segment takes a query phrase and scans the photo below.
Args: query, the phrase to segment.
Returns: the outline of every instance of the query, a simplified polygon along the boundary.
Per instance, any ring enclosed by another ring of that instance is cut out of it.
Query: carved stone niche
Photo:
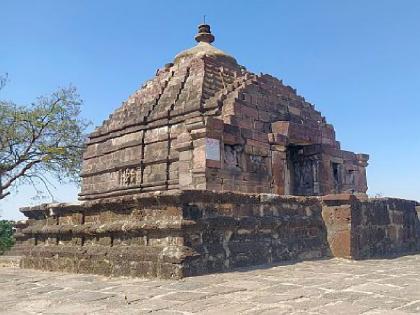
[[[249,155],[250,163],[250,170],[248,171],[257,173],[260,172],[267,172],[267,170],[266,157],[265,157],[258,155]]]
[[[140,179],[138,175],[138,169],[136,168],[127,168],[119,170],[119,182],[120,186],[130,186],[138,184],[140,181]]]
[[[235,169],[241,170],[241,155],[243,151],[243,145],[238,144],[234,145],[226,144],[224,146],[224,164],[226,168]]]

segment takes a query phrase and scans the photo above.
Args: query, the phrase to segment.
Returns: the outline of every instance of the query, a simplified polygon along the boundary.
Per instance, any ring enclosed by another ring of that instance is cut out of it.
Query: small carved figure
[[[267,170],[265,161],[264,157],[257,155],[250,155],[251,165],[251,172],[266,172]]]
[[[224,148],[224,162],[227,168],[236,168],[240,169],[240,156],[243,150],[243,146],[241,145],[225,145]]]
[[[132,168],[130,169],[125,169],[121,171],[120,172],[120,184],[124,186],[128,186],[136,184],[137,180],[137,174],[136,169]]]

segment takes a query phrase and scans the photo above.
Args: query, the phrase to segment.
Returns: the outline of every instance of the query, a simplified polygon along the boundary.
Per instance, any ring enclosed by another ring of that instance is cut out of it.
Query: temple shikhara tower
[[[201,25],[195,39],[199,44],[178,54],[173,62],[158,70],[156,76],[141,87],[90,136],[84,160],[81,200],[88,200],[163,190],[203,190],[311,196],[345,192],[350,193],[367,193],[366,170],[368,156],[341,150],[333,128],[319,112],[293,89],[270,75],[256,75],[248,71],[231,56],[213,46],[214,37],[208,25]]]
[[[174,278],[228,270],[236,267],[288,260],[310,259],[335,256],[355,259],[398,254],[420,250],[420,225],[415,209],[416,201],[386,198],[368,199],[366,173],[368,155],[342,150],[333,127],[315,107],[280,80],[267,74],[256,75],[239,64],[235,58],[213,46],[214,37],[208,25],[202,24],[195,38],[197,45],[177,54],[172,62],[157,70],[155,77],[145,83],[89,136],[83,162],[80,203],[66,204],[46,204],[20,209],[29,219],[18,226],[16,252],[23,255],[21,267],[112,275],[151,276]]]

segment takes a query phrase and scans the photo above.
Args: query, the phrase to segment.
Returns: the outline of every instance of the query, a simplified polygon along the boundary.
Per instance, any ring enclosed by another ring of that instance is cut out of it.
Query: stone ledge
[[[148,220],[140,221],[133,220],[129,221],[125,220],[120,220],[105,224],[84,223],[80,225],[68,224],[37,226],[30,226],[22,230],[22,233],[26,234],[57,235],[69,234],[74,235],[95,235],[119,232],[130,233],[128,232],[155,230],[173,230],[180,229],[187,226],[194,225],[194,221],[187,220],[155,221]]]

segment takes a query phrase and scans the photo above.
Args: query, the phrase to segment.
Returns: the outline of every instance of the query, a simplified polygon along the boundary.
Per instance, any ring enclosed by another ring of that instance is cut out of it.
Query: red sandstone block
[[[351,223],[352,215],[352,210],[350,205],[344,205],[342,206],[332,207],[328,209],[325,210],[325,214],[324,219],[328,224],[333,225],[336,227],[343,226],[348,228]]]
[[[234,181],[230,179],[224,179],[222,185],[223,191],[233,191],[234,189]]]
[[[145,158],[144,156],[145,161],[154,161],[159,160],[166,159],[167,155],[168,141],[161,141],[163,142],[158,142],[149,144],[145,146]]]
[[[367,154],[356,154],[356,158],[359,160],[357,161],[366,162],[369,160],[369,155]],[[364,165],[362,166],[366,166],[368,165]]]
[[[192,184],[192,175],[188,173],[185,173],[180,171],[179,178],[179,185],[182,187],[186,187]]]
[[[252,139],[253,137],[253,131],[250,129],[245,128],[241,128],[240,130],[241,132],[241,136],[246,139]]]
[[[260,131],[264,131],[265,125],[263,122],[259,121],[254,121],[254,129]]]
[[[260,148],[267,149],[269,150],[270,149],[270,145],[267,143],[262,142],[250,139],[248,139],[247,138],[246,143],[249,145]]]
[[[287,136],[277,133],[269,133],[267,137],[268,138],[268,142],[271,144],[287,145],[288,144],[288,140]]]
[[[203,121],[199,121],[194,123],[188,124],[186,124],[186,127],[188,131],[190,131],[196,129],[201,129],[205,127],[205,125]]]
[[[271,120],[271,114],[269,112],[263,111],[258,111],[258,120],[265,122],[270,122]]]
[[[208,117],[206,123],[206,127],[211,130],[223,130],[224,124],[222,120],[211,117]]]
[[[270,148],[255,147],[254,145],[252,148],[252,151],[254,155],[263,156],[268,156],[270,150],[268,149]]]
[[[176,138],[186,130],[182,124],[178,124],[170,127],[170,137],[174,139],[175,138]]]
[[[219,140],[221,139],[223,134],[223,130],[221,129],[217,130],[208,130],[206,131],[206,135],[208,138],[219,139]]]
[[[244,145],[244,152],[247,154],[252,155],[253,153],[253,147],[250,145]]]
[[[223,106],[223,113],[225,114],[236,115],[240,115],[241,111],[241,105],[237,102],[228,102],[227,104]]]
[[[226,144],[239,144],[243,142],[242,138],[228,133],[224,133],[223,136],[223,142]]]
[[[351,244],[351,233],[350,229],[348,230],[344,230],[338,231],[333,234],[328,236],[329,245],[332,252],[333,256],[337,257],[348,258],[352,257]]]
[[[226,124],[230,125],[235,126],[237,127],[239,124],[238,119],[239,121],[238,117],[231,115],[227,115],[225,116],[224,117],[224,122],[226,126]]]
[[[235,136],[239,136],[241,135],[239,127],[228,124],[224,124],[223,129],[224,133],[227,133],[231,134]]]
[[[221,168],[221,162],[219,161],[210,160],[206,160],[206,166],[209,168]]]
[[[193,157],[194,169],[199,168],[205,168],[206,162],[206,154],[204,146],[203,148],[198,148],[193,150]]]
[[[290,123],[285,121],[279,121],[272,123],[272,129],[273,133],[276,133],[287,136],[289,133],[289,129]]]
[[[340,193],[342,194],[331,194],[323,196],[322,199],[324,201],[350,201],[354,200],[355,196],[352,194]]]
[[[321,134],[320,130],[308,127],[304,125],[298,124],[291,122],[280,121],[272,123],[272,127],[273,133],[279,133],[289,137],[290,141],[297,143],[305,144],[310,143],[321,143]]]
[[[207,132],[206,128],[199,128],[201,129],[196,129],[191,131],[191,135],[192,139],[197,140],[195,139],[200,139],[206,137],[206,130]]]
[[[239,128],[243,128],[252,129],[253,127],[253,119],[249,118],[241,118],[243,119],[238,119],[236,123],[237,123],[237,126],[241,127]]]
[[[193,148],[192,141],[182,142],[181,142],[178,141],[173,144],[172,148],[181,152],[182,151],[187,151]]]
[[[258,119],[258,111],[254,108],[252,108],[248,106],[241,106],[241,113],[247,117],[255,119]]]
[[[252,132],[252,136],[251,138],[257,141],[264,142],[268,142],[268,138],[266,133],[260,132],[262,131],[253,130]]]
[[[207,183],[206,185],[206,189],[210,191],[222,191],[222,184],[218,183]]]
[[[191,137],[189,133],[188,132],[184,132],[180,134],[179,134],[177,138],[177,141],[182,142],[184,142],[191,141]]]

